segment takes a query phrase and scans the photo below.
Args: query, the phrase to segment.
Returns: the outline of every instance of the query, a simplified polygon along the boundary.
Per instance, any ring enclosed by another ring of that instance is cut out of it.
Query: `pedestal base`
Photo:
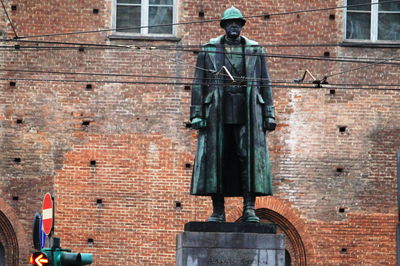
[[[221,265],[235,265],[239,266],[249,265],[284,266],[285,251],[284,244],[284,236],[267,233],[254,233],[254,231],[270,231],[270,229],[266,229],[269,225],[263,228],[263,224],[238,224],[230,223],[226,226],[223,226],[224,223],[204,223],[200,225],[197,223],[195,232],[191,231],[186,231],[177,236],[177,255],[176,266],[198,266]],[[214,232],[199,231],[198,228],[202,228],[203,230],[207,230],[207,226],[210,226]],[[244,227],[250,228],[251,233],[243,232]],[[219,226],[223,232],[215,232]],[[185,226],[186,230],[193,226]],[[234,231],[228,233],[226,228],[230,228],[228,231]]]

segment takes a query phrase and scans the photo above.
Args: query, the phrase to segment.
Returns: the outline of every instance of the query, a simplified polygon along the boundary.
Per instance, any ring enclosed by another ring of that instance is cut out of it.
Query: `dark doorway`
[[[285,250],[285,266],[290,266],[292,265],[291,261],[291,257],[289,252],[287,251],[289,250]]]
[[[0,266],[5,266],[5,252],[4,247],[2,243],[0,243]]]

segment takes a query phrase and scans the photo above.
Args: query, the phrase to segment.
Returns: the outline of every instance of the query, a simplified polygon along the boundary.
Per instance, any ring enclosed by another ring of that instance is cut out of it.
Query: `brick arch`
[[[291,207],[291,204],[287,201],[271,196],[268,197],[261,197],[257,198],[256,207],[256,214],[261,218],[261,222],[266,221],[274,223],[278,225],[278,231],[286,235],[289,242],[287,247],[289,247],[292,258],[293,265],[306,265],[312,255],[313,248],[311,244],[310,238],[306,230],[305,222],[301,218],[299,213]],[[234,208],[228,216],[232,217],[236,216],[236,222],[241,222],[242,208]]]
[[[25,264],[29,255],[29,251],[32,247],[26,236],[26,232],[20,222],[18,217],[15,213],[14,209],[4,201],[4,199],[0,198],[0,240],[3,244],[5,252],[5,265],[16,266],[21,264]]]
[[[288,253],[292,255],[292,261],[294,261],[296,265],[306,265],[307,263],[306,250],[304,244],[300,235],[296,229],[290,221],[283,216],[276,212],[265,208],[255,210],[257,215],[263,220],[264,219],[276,224],[282,233],[286,236],[290,243],[290,252]]]
[[[19,247],[17,237],[13,227],[11,223],[4,213],[0,210],[0,241],[2,244],[4,248],[5,252],[5,261],[6,265],[15,266],[19,265],[18,261],[19,259]]]

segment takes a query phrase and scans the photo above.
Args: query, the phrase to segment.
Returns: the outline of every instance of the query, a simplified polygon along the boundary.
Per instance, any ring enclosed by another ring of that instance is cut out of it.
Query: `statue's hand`
[[[270,132],[275,130],[276,128],[276,123],[274,118],[269,117],[264,120],[264,131],[268,131]]]
[[[193,118],[191,122],[191,127],[194,129],[201,129],[206,127],[206,121],[204,119],[200,118]]]

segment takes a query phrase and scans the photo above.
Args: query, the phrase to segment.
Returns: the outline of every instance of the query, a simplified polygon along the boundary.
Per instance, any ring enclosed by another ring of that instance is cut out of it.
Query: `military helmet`
[[[220,26],[223,27],[223,23],[228,20],[230,20],[237,19],[242,21],[243,25],[245,25],[246,21],[243,16],[240,10],[233,6],[225,10],[220,21]]]

